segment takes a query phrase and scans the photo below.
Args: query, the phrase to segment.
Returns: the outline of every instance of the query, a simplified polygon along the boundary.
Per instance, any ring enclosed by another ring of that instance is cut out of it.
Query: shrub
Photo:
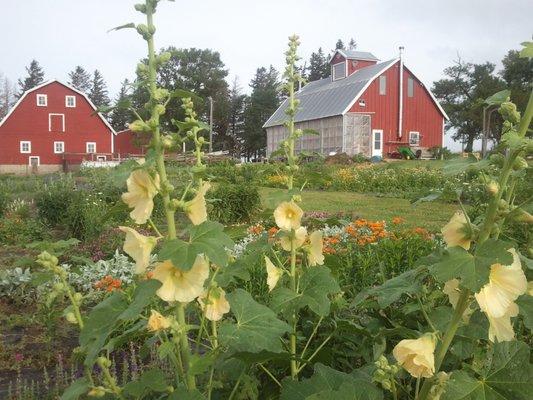
[[[6,191],[5,193],[2,187],[0,187],[0,217],[4,215],[6,208],[8,204],[8,197]]]
[[[210,209],[210,214],[213,219],[224,224],[232,224],[250,221],[251,218],[259,211],[261,202],[258,190],[254,185],[236,184],[218,184],[209,194],[212,206]]]
[[[70,176],[64,176],[44,186],[42,190],[36,194],[35,200],[40,219],[47,224],[54,226],[61,222],[64,218],[64,210],[71,203],[73,195],[76,189],[74,182]]]
[[[26,218],[22,218],[16,214],[10,214],[0,219],[0,243],[10,245],[33,242],[47,238],[49,236],[47,233],[46,228],[41,221],[30,217]]]

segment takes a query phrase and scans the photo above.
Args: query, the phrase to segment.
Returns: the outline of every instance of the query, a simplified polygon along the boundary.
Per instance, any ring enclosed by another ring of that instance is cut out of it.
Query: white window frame
[[[32,166],[31,161],[33,159],[37,159],[37,166],[40,166],[40,156],[29,156],[28,159],[28,165],[31,166]]]
[[[66,95],[65,98],[65,106],[68,108],[75,108],[76,106],[76,96],[72,95]],[[72,105],[69,105],[69,100],[72,100]]]
[[[386,95],[387,89],[387,79],[386,75],[380,75],[379,78],[379,95]]]
[[[19,145],[20,153],[23,154],[31,154],[31,141],[20,141]],[[23,150],[23,146],[26,144],[28,145],[28,149],[27,151]]]
[[[106,162],[107,160],[107,156],[105,155],[97,155],[96,160],[97,161],[102,162]]]
[[[86,142],[86,153],[89,154],[95,154],[97,153],[97,149],[96,142]],[[89,150],[89,146],[92,145],[94,146],[94,151],[90,152]]]
[[[331,69],[332,80],[335,81],[346,78],[348,74],[347,61],[346,63],[346,60],[335,64],[332,64]],[[344,76],[337,78],[335,75],[335,67],[340,64],[344,64],[345,66],[344,71],[345,69]]]
[[[410,131],[409,134],[409,145],[412,146],[419,146],[421,138],[420,133],[419,131]],[[413,141],[413,137],[415,137],[416,135],[416,142]]]
[[[408,77],[407,84],[407,96],[410,98],[414,97],[415,85],[415,83],[414,78],[410,77]]]
[[[49,113],[49,132],[51,132],[51,126],[52,116],[61,116],[62,118],[62,132],[65,132],[65,115],[61,113]]]
[[[54,141],[54,146],[53,151],[54,149],[54,154],[63,154],[65,151],[65,145],[64,141]],[[58,151],[57,149],[57,145],[60,144],[61,144],[61,151]]]
[[[36,102],[37,106],[42,107],[46,107],[47,105],[47,95],[45,94],[36,94]],[[44,104],[40,104],[40,99],[44,99]]]

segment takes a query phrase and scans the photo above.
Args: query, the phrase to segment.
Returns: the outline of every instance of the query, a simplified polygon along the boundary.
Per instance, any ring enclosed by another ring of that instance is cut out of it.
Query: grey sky
[[[245,90],[257,67],[272,65],[279,69],[283,64],[283,55],[290,33],[298,33],[302,42],[300,53],[305,59],[320,46],[329,51],[339,37],[346,42],[353,36],[358,43],[358,49],[372,52],[379,58],[384,60],[396,57],[398,45],[406,46],[405,62],[428,85],[442,76],[442,70],[460,54],[464,60],[476,62],[490,61],[498,63],[510,48],[519,48],[520,42],[530,39],[533,31],[533,0],[449,0],[445,1],[417,0],[356,0],[272,0],[268,1],[236,0],[177,0],[160,4],[156,19],[158,29],[156,43],[158,48],[166,46],[211,48],[219,51],[230,73],[229,81],[238,76],[241,85]],[[67,74],[78,64],[89,70],[101,69],[113,96],[117,92],[121,79],[133,77],[136,62],[146,54],[144,41],[132,30],[107,33],[107,29],[129,22],[142,22],[142,15],[133,10],[134,0],[1,0],[3,38],[0,71],[14,81],[24,74],[24,67],[35,57],[45,69],[46,77],[67,80]]]

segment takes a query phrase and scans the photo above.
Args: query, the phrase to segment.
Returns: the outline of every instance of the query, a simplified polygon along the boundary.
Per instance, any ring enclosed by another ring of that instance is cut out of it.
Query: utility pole
[[[209,142],[209,153],[212,153],[213,151],[213,99],[210,95],[208,98],[210,103],[210,123]]]

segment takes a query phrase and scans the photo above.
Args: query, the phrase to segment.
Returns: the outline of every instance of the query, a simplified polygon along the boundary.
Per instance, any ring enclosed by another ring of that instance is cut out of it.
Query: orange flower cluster
[[[97,289],[101,290],[105,290],[108,292],[121,288],[122,282],[120,279],[115,279],[110,275],[106,275],[105,277],[95,283],[94,286]]]
[[[413,233],[414,233],[423,237],[427,239],[430,239],[431,237],[429,233],[425,228],[417,227],[413,229]]]
[[[271,227],[268,231],[268,234],[269,238],[273,238],[278,232],[280,230],[276,227],[275,226]]]
[[[353,223],[349,225],[345,228],[345,232],[354,239],[360,245],[364,245],[378,241],[380,238],[384,238],[388,236],[388,233],[385,229],[385,223],[382,221],[371,222],[364,219],[356,219]]]
[[[335,254],[336,250],[333,246],[339,243],[340,239],[338,235],[334,235],[336,236],[324,237],[323,240],[323,254]]]
[[[392,219],[392,223],[396,225],[401,224],[405,222],[404,218],[400,217],[393,217]]]
[[[261,224],[257,224],[248,228],[248,233],[258,235],[262,233],[265,229]]]

